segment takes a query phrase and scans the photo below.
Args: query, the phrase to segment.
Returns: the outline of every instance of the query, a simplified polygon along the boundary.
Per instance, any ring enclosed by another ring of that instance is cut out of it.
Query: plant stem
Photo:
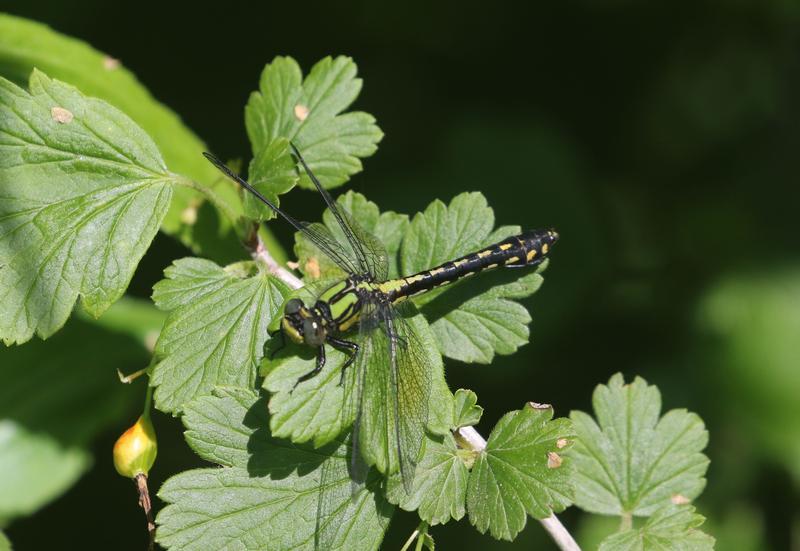
[[[178,185],[192,189],[202,194],[220,212],[235,226],[238,221],[239,217],[226,201],[225,201],[215,192],[210,188],[194,181],[181,175],[173,174],[173,181]]]
[[[147,477],[145,474],[138,474],[134,479],[139,497],[139,503],[145,513],[148,533],[148,550],[151,551],[154,549],[155,537],[155,531],[156,527],[154,521],[151,501],[148,488]]]
[[[300,289],[303,285],[302,281],[285,268],[280,265],[272,256],[265,244],[259,232],[259,225],[255,223],[251,230],[251,234],[248,238],[246,244],[251,253],[252,258],[257,262],[265,266],[270,273],[285,283],[293,289]]]
[[[422,551],[425,544],[428,528],[428,523],[422,522],[419,529],[418,528],[417,544],[414,551]]]
[[[571,535],[553,512],[551,515],[544,519],[537,519],[538,521],[553,539],[561,551],[581,551],[579,546]],[[455,436],[460,445],[479,452],[484,450],[487,444],[486,441],[472,426],[459,428],[456,432]]]
[[[412,543],[418,535],[419,533],[419,529],[415,529],[412,533],[403,546],[400,550],[401,551],[408,551]]]

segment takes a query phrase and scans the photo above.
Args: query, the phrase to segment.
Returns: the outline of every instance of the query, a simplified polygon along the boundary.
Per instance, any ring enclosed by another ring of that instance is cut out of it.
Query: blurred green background
[[[488,366],[447,364],[450,387],[474,388],[486,412],[479,429],[486,435],[501,414],[530,400],[555,404],[557,414],[590,409],[591,391],[615,372],[642,376],[661,388],[665,409],[684,407],[702,415],[710,431],[708,487],[697,504],[721,550],[800,549],[800,260],[798,160],[800,133],[800,4],[794,0],[581,1],[500,3],[379,2],[191,4],[146,1],[117,4],[88,0],[69,2],[11,0],[2,9],[46,23],[121,60],[158,99],[173,109],[222,157],[249,157],[242,111],[264,65],[279,53],[294,56],[306,70],[325,54],[353,56],[366,85],[354,108],[373,113],[387,137],[349,185],[388,210],[415,213],[437,197],[446,201],[464,189],[484,192],[501,224],[557,227],[562,236],[540,292],[527,302],[533,316],[531,345]],[[53,340],[0,351],[3,368],[0,404],[16,403],[29,428],[72,450],[65,467],[78,482],[45,507],[10,524],[6,532],[18,550],[60,548],[143,549],[146,535],[131,483],[115,474],[110,455],[114,438],[136,418],[144,385],[118,385],[115,368],[128,372],[146,366],[147,353],[138,343],[147,336],[118,330],[131,315],[144,316],[139,328],[158,327],[159,320],[136,303],[124,303],[98,326],[75,318]],[[465,520],[432,530],[440,549],[552,549],[540,527],[533,521],[513,544],[478,535]],[[200,463],[183,444],[179,423],[158,413],[155,420],[162,446],[151,478],[154,491],[171,474]],[[190,254],[177,241],[160,234],[134,278],[130,294],[145,299],[171,260]],[[591,549],[608,524],[570,509],[563,520]],[[322,203],[309,192],[295,191],[281,203],[302,219],[318,219]],[[398,549],[413,527],[413,516],[397,513],[386,539],[386,549]],[[75,415],[49,419],[44,413],[65,395],[73,397],[59,409]],[[275,225],[277,236],[289,244],[290,231]],[[64,488],[41,488],[57,496]]]

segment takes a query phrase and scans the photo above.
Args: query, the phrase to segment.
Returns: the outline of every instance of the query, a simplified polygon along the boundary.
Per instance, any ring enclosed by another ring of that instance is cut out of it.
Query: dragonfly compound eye
[[[303,305],[302,299],[294,298],[289,300],[286,304],[284,308],[284,314],[291,315],[296,314],[302,309]]]
[[[326,335],[325,330],[321,323],[312,318],[306,318],[303,323],[303,336],[307,345],[312,346],[320,346],[324,344]]]

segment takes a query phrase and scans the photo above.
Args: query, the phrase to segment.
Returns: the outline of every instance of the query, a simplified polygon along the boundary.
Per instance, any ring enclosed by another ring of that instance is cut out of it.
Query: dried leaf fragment
[[[301,121],[306,120],[310,112],[309,108],[306,106],[301,104],[297,104],[294,108],[294,114],[297,119]]]
[[[64,108],[60,107],[51,107],[51,115],[54,120],[59,123],[64,124],[68,124],[75,118],[72,112]]]

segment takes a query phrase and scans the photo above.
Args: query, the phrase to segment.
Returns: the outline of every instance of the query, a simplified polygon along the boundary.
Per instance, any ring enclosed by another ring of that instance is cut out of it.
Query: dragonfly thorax
[[[317,305],[313,308],[307,308],[302,300],[296,298],[288,300],[284,308],[284,315],[282,321],[282,331],[295,343],[318,347],[324,344],[327,338],[329,321],[329,317]]]

